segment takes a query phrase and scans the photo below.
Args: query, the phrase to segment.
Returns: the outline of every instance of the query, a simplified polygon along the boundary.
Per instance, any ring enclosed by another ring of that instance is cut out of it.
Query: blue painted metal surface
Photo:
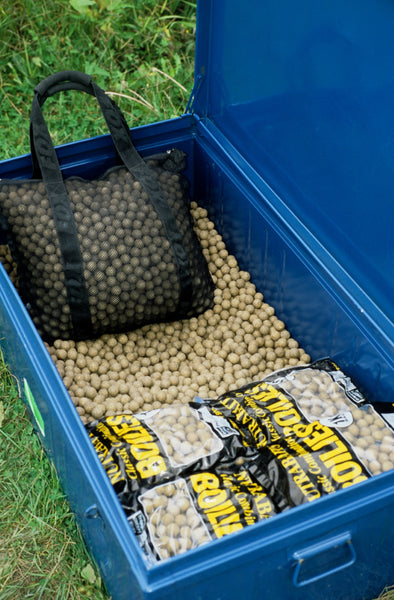
[[[202,0],[199,4],[196,68],[198,83],[190,105],[194,114],[133,130],[134,140],[144,155],[178,145],[189,154],[187,173],[195,199],[206,207],[228,245],[294,335],[315,358],[330,354],[371,398],[393,402],[392,266],[393,262],[393,165],[390,159],[394,133],[389,97],[394,81],[392,69],[394,5],[387,0],[363,0],[359,2],[268,0],[262,1]],[[11,283],[0,264],[0,343],[10,366],[22,386],[26,378],[42,416],[45,435],[38,433],[56,468],[86,540],[114,600],[257,600],[270,599],[319,600],[335,597],[339,600],[369,600],[394,581],[394,470],[349,489],[297,508],[149,569],[57,371]],[[104,136],[63,146],[59,151],[65,174],[92,175],[115,160],[109,137]],[[0,162],[0,177],[29,177],[31,159],[27,156]]]
[[[231,1],[201,2],[201,21],[196,58],[196,69],[202,79],[194,105],[195,113],[213,123],[242,154],[280,198],[285,199],[287,213],[309,230],[325,248],[332,273],[335,262],[341,267],[344,284],[351,287],[354,300],[376,329],[376,335],[393,337],[394,257],[394,205],[393,192],[394,170],[394,114],[392,108],[394,89],[393,61],[394,51],[394,4],[388,0],[363,0],[356,2],[302,0],[300,4],[289,0]]]

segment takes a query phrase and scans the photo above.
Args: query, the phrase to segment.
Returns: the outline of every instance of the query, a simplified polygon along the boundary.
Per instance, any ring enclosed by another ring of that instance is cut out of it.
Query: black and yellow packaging
[[[233,533],[296,506],[307,503],[362,482],[375,474],[392,468],[394,464],[394,432],[387,414],[384,419],[365,399],[349,378],[330,360],[326,359],[310,365],[286,369],[273,373],[262,381],[253,382],[214,399],[196,399],[188,405],[174,405],[141,414],[110,417],[87,425],[88,432],[142,548],[151,561],[156,562]]]

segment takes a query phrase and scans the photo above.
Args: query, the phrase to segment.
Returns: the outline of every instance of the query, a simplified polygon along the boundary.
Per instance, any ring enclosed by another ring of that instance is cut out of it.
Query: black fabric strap
[[[193,287],[189,259],[183,243],[183,239],[178,227],[174,214],[169,205],[157,180],[148,166],[135,149],[131,141],[129,130],[123,115],[117,105],[111,101],[110,106],[106,101],[107,97],[103,91],[94,84],[95,94],[101,108],[115,146],[125,166],[142,185],[162,223],[169,241],[177,264],[180,289],[180,296],[177,311],[181,314],[185,314],[192,297]],[[125,126],[128,133],[127,137],[124,136]]]
[[[34,178],[42,178],[46,186],[54,217],[64,264],[67,290],[74,330],[76,334],[80,331],[86,332],[91,326],[90,312],[88,308],[88,295],[84,278],[77,232],[69,200],[54,147],[42,113],[41,107],[47,98],[61,91],[76,90],[95,96],[110,132],[115,149],[122,162],[144,188],[152,205],[160,218],[171,246],[177,265],[180,288],[180,296],[178,310],[180,314],[184,314],[190,302],[193,290],[189,259],[174,215],[153,173],[134,147],[129,128],[121,110],[100,87],[96,85],[88,75],[73,71],[65,71],[50,76],[36,87],[32,105],[30,129],[30,139]]]
[[[63,261],[63,268],[67,293],[75,339],[86,339],[92,332],[92,326],[88,292],[83,271],[83,264],[76,226],[68,195],[63,182],[45,182],[46,187],[52,210]]]
[[[7,219],[4,216],[0,206],[0,245],[4,245],[8,243],[9,235],[9,228]]]
[[[180,232],[173,213],[165,197],[161,190],[157,179],[152,174],[148,166],[144,162],[140,165],[135,165],[131,171],[144,188],[156,212],[160,218],[164,227],[167,238],[170,242],[171,246],[178,268],[178,276],[180,287],[180,294],[177,311],[181,315],[185,315],[192,299],[193,287],[190,269],[189,259],[184,247],[182,236]]]
[[[42,81],[35,87],[34,92],[40,96],[44,96],[50,88],[59,84],[63,84],[65,82],[71,82],[78,85],[82,85],[88,87],[92,82],[92,77],[89,75],[78,71],[70,70],[65,70],[53,74],[49,76]]]
[[[34,96],[31,120],[31,129],[33,136],[37,159],[48,196],[54,220],[62,258],[66,289],[75,339],[82,339],[91,335],[92,327],[88,293],[83,271],[83,265],[77,230],[73,213],[60,169],[56,153],[51,140],[47,126],[38,103],[38,97]]]

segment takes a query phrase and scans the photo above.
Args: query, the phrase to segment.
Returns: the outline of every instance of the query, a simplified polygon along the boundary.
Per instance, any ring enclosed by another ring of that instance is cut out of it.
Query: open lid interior
[[[364,290],[377,310],[389,317],[393,314],[394,238],[394,3],[389,0],[363,0],[356,1],[331,0],[295,2],[291,0],[201,0],[198,9],[196,65],[197,90],[193,105],[194,114],[213,123],[238,150],[337,262],[342,265],[356,286]]]

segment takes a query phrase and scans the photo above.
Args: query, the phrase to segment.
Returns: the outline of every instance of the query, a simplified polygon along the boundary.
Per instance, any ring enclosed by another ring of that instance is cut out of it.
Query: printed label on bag
[[[199,413],[191,407],[184,405],[174,405],[134,416],[128,415],[109,417],[88,424],[86,428],[101,461],[112,483],[124,493],[138,490],[140,486],[157,484],[177,475],[180,470],[192,464],[205,468],[216,461],[224,446],[223,440],[218,436],[208,422],[204,421]],[[226,436],[238,434],[222,421],[220,428]]]
[[[131,415],[109,417],[102,421],[90,423],[87,427],[88,433],[102,463],[113,485],[124,493],[138,489],[143,481],[156,481],[168,474],[170,466],[164,450],[155,434],[149,427],[136,417]]]
[[[130,521],[136,534],[148,555],[163,559],[202,545],[213,539],[217,539],[241,530],[248,526],[270,517],[277,513],[274,504],[257,478],[245,469],[238,470],[228,470],[220,468],[217,470],[197,472],[162,485],[156,486],[138,497],[146,522],[146,528],[141,527],[141,511],[137,511]]]
[[[245,434],[249,439],[250,429],[244,414],[249,415],[268,430],[270,436],[264,447],[268,470],[272,481],[277,478],[278,483],[277,487],[291,503],[295,505],[318,498],[324,494],[355,484],[368,478],[368,472],[338,431],[332,427],[317,421],[309,423],[295,401],[269,383],[261,382],[226,396],[222,396],[219,400],[224,409],[229,411],[229,418],[235,418],[245,429]],[[259,437],[255,443],[261,448]]]
[[[320,419],[320,423],[329,427],[340,428],[345,428],[353,423],[353,417],[350,411],[339,413],[335,415]]]
[[[394,465],[394,431],[389,425],[394,409],[391,404],[372,406],[361,400],[362,396],[331,361],[325,360],[307,366],[284,369],[265,378],[224,394],[215,400],[197,398],[188,405],[174,405],[139,415],[109,418],[86,427],[102,442],[104,433],[107,441],[99,447],[96,437],[92,439],[115,486],[119,499],[147,557],[154,563],[231,534],[299,505],[308,503],[366,480],[372,475],[392,469]],[[132,479],[137,470],[135,460],[143,455],[136,450],[142,442],[154,443],[165,463],[165,469],[160,476]],[[129,459],[131,468],[126,461],[120,462],[120,447]],[[119,445],[119,435],[125,443],[134,444],[133,450]]]

